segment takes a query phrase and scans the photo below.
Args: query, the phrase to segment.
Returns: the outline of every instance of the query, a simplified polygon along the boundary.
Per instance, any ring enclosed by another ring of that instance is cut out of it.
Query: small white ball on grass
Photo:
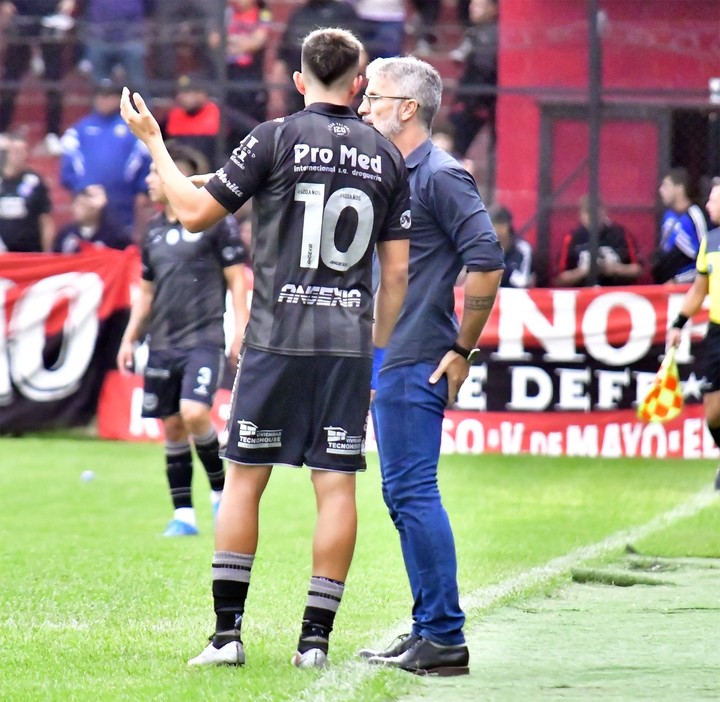
[[[90,470],[86,470],[82,472],[81,477],[82,481],[87,482],[93,480],[95,476],[94,471]]]

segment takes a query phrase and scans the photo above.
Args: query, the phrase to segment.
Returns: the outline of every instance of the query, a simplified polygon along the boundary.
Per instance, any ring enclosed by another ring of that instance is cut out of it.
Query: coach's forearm
[[[459,333],[457,339],[457,343],[464,348],[469,349],[475,347],[492,310],[502,276],[503,270],[487,271],[474,271],[468,272],[464,287],[464,306]]]

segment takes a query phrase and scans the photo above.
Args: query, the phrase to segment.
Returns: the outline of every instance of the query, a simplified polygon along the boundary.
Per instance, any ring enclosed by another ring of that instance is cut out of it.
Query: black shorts
[[[230,416],[228,422],[228,441],[223,456],[233,462],[248,465],[272,465],[307,466],[314,469],[348,472],[365,471],[365,437],[370,395],[371,359],[327,356],[293,356],[245,348],[240,357],[238,371],[234,384]]]
[[[720,325],[710,322],[708,328],[704,341],[703,356],[703,365],[705,382],[703,383],[702,392],[707,393],[720,391]]]
[[[190,349],[150,351],[144,375],[144,390],[142,408],[142,417],[163,418],[179,413],[181,399],[191,400],[212,406],[214,396],[221,379],[222,371],[224,367],[224,351],[217,347],[202,346]]]

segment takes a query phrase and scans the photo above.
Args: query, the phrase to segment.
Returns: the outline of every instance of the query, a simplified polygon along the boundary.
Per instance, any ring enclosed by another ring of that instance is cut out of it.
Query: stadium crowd
[[[124,125],[119,114],[120,89],[124,83],[147,97],[160,117],[164,135],[199,150],[214,168],[261,121],[302,109],[301,97],[292,85],[292,72],[298,69],[302,37],[317,25],[350,28],[364,41],[368,60],[408,53],[423,57],[440,70],[452,65],[454,89],[435,127],[434,142],[456,157],[471,174],[487,165],[494,147],[499,9],[497,0],[456,0],[456,17],[448,24],[439,24],[441,1],[309,0],[298,3],[257,0],[135,0],[119,3],[109,0],[1,0],[0,5],[3,56],[0,95],[0,250],[25,252],[46,251],[73,253],[90,244],[122,248],[140,241],[154,209],[147,196],[148,155]],[[599,203],[598,284],[625,285],[640,282],[692,282],[694,262],[707,227],[703,196],[682,167],[669,170],[658,189],[664,212],[661,232],[630,232]],[[577,226],[565,234],[562,246],[551,262],[552,275],[536,276],[532,245],[517,231],[511,211],[498,202],[490,210],[505,252],[506,270],[501,284],[506,287],[533,287],[538,280],[559,287],[588,285],[591,281],[588,197],[580,198]],[[29,85],[28,74],[35,74],[45,91],[45,129],[36,147],[29,128],[16,113],[17,95]],[[73,71],[91,83],[90,112],[72,124],[64,124],[63,85]],[[64,215],[52,207],[64,194],[46,174],[56,168],[60,184],[73,198]],[[636,240],[640,236],[659,240],[659,247],[646,261],[641,259]],[[481,130],[487,132],[490,152],[472,151]],[[246,220],[250,209],[244,208],[240,220]],[[492,202],[493,192],[486,192],[485,201]]]

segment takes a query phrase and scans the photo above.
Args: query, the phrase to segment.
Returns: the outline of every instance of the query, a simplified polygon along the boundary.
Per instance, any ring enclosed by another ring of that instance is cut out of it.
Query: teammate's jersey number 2
[[[316,183],[298,183],[295,188],[295,202],[305,202],[301,248],[300,268],[318,269],[320,259],[329,268],[339,271],[346,271],[361,260],[365,254],[371,241],[374,219],[373,205],[368,195],[357,188],[347,187],[333,191],[325,203],[325,185]],[[357,214],[357,225],[350,245],[346,251],[338,251],[335,239],[337,226],[341,213],[347,208],[353,208]]]

